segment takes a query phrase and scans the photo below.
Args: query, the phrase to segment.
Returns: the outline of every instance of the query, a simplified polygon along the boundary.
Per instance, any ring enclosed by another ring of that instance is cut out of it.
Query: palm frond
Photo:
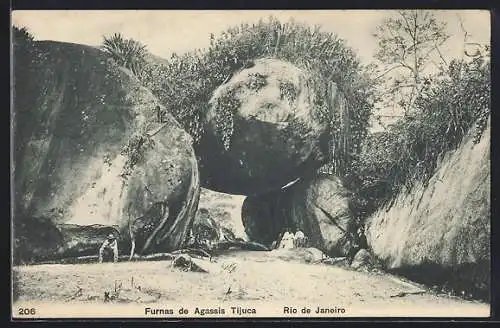
[[[140,76],[144,65],[147,52],[146,46],[135,40],[131,39],[126,39],[119,33],[114,33],[111,37],[104,37],[102,45],[102,51],[105,53],[119,65],[123,67],[131,70],[133,74]]]

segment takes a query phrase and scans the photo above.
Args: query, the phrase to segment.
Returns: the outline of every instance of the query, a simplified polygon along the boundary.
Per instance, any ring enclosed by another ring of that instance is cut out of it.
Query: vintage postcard
[[[11,183],[12,187],[12,318],[149,318],[153,319],[208,318],[481,317],[490,317],[490,12],[475,10],[171,11],[167,10],[93,11],[62,10],[12,11]]]

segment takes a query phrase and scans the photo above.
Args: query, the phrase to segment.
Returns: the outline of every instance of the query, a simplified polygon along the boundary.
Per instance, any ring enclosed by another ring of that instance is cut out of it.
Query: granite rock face
[[[319,249],[329,256],[343,256],[347,254],[347,243],[346,232],[356,231],[356,222],[349,208],[350,193],[343,187],[341,182],[338,178],[328,175],[321,175],[310,181],[300,181],[283,190],[246,198],[243,204],[242,212],[243,224],[250,239],[269,245],[278,238],[285,228],[290,228],[293,233],[296,229],[300,229],[308,239],[308,245]]]
[[[265,58],[254,61],[254,66],[241,70],[215,91],[210,101],[205,121],[205,133],[196,149],[200,159],[201,182],[203,187],[225,193],[244,195],[253,195],[278,189],[305,174],[313,171],[324,163],[324,146],[326,142],[326,124],[322,122],[320,110],[314,106],[314,97],[313,87],[308,73],[287,62]],[[340,93],[335,92],[335,96],[340,97]]]
[[[116,226],[122,238],[128,238],[128,222],[149,215],[157,202],[167,202],[169,209],[168,223],[159,218],[150,219],[154,224],[165,223],[155,234],[153,246],[143,251],[150,252],[158,248],[175,248],[182,242],[195,214],[199,193],[198,168],[190,137],[168,113],[163,124],[156,122],[154,109],[161,104],[130,72],[115,65],[98,49],[84,45],[47,41],[34,42],[34,53],[30,56],[19,56],[14,66],[14,139],[14,223],[16,237],[34,230],[25,226],[37,220],[46,224],[61,224]],[[34,241],[40,236],[35,235],[23,236],[24,242],[40,243]],[[137,141],[147,134],[149,143],[140,145]],[[135,150],[134,156],[123,152],[127,145]]]
[[[374,253],[389,269],[402,272],[417,280],[426,280],[430,283],[442,282],[453,283],[458,286],[472,286],[488,292],[490,283],[490,229],[491,225],[490,202],[490,129],[489,124],[478,144],[473,144],[473,136],[466,137],[455,151],[448,153],[438,166],[435,173],[426,185],[420,184],[407,192],[402,192],[396,199],[392,206],[381,209],[368,220],[366,228],[368,242]]]

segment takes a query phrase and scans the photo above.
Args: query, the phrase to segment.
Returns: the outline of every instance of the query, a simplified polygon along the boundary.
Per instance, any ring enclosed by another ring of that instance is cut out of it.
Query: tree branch
[[[380,78],[384,76],[395,69],[400,68],[401,68],[401,65],[397,65],[397,66],[392,67],[387,70],[381,74],[374,78],[374,80],[378,80]]]
[[[438,47],[436,43],[434,47],[435,49],[438,53],[442,61],[446,66],[447,68],[448,66],[448,64]]]
[[[416,86],[413,84],[401,84],[403,85],[398,85],[393,87],[385,92],[382,93],[378,96],[383,96],[387,94],[391,94],[398,90],[406,88],[413,88]]]
[[[463,21],[460,15],[458,13],[456,14],[459,21],[460,27],[461,29],[464,33],[464,39],[463,43],[462,58],[460,59],[464,60],[465,49],[465,45],[467,41],[468,33],[465,29],[464,26]]]
[[[401,11],[399,12],[400,16],[402,16],[405,22],[407,28],[408,33],[412,39],[414,39],[414,35],[412,33],[411,25],[409,23],[403,11]]]
[[[408,69],[409,70],[414,74],[414,68],[404,62],[400,62],[399,64],[403,67]]]

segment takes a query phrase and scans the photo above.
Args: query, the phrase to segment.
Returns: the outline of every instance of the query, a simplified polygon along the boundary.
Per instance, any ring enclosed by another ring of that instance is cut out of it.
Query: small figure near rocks
[[[295,234],[294,237],[294,247],[297,248],[306,247],[307,245],[307,239],[304,233],[299,229],[298,229]]]
[[[282,232],[272,244],[271,249],[283,248],[285,249],[300,248],[307,247],[307,238],[304,233],[299,228],[294,234],[290,228],[285,228]]]
[[[99,250],[99,263],[103,263],[103,259],[104,251],[110,249],[113,253],[113,262],[117,263],[118,259],[118,248],[117,241],[114,235],[115,234],[110,233],[105,241],[104,241]]]
[[[271,249],[275,249],[279,248],[280,244],[285,232],[286,232],[286,229],[283,229],[278,235],[276,239],[272,242]]]
[[[358,269],[363,268],[361,267],[368,268],[369,268],[373,266],[373,260],[372,255],[368,250],[364,249],[360,249],[356,254],[353,259],[351,264],[351,268]]]
[[[157,122],[159,123],[163,123],[165,114],[163,110],[161,109],[159,105],[157,105],[154,110],[156,115]]]
[[[105,291],[104,294],[104,302],[109,302],[111,299],[110,295],[108,291]]]
[[[368,244],[367,239],[365,233],[364,227],[362,225],[358,230],[358,235],[360,247],[363,249],[368,249]]]
[[[278,248],[282,248],[289,249],[294,248],[294,234],[292,233],[290,228],[287,228],[282,237]]]
[[[161,110],[160,106],[156,106],[154,109],[155,114],[157,122],[161,123]]]
[[[347,256],[348,261],[349,265],[351,265],[353,261],[356,254],[362,249],[368,249],[368,245],[366,236],[364,232],[364,227],[360,226],[356,233],[351,233],[350,236],[350,241],[349,250]]]

